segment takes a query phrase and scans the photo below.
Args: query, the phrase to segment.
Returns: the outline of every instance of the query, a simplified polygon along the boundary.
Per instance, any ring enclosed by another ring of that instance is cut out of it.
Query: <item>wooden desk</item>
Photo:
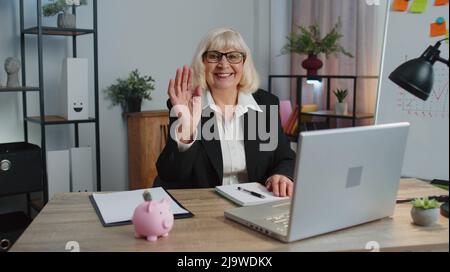
[[[449,220],[441,216],[437,225],[425,228],[412,225],[410,217],[410,204],[398,204],[393,218],[388,218],[356,227],[288,244],[280,242],[224,218],[224,210],[235,206],[233,204],[217,195],[212,189],[202,189],[200,190],[176,190],[170,191],[184,206],[195,214],[194,218],[176,220],[169,237],[162,239],[153,244],[141,239],[135,239],[132,225],[120,227],[103,228],[89,200],[87,193],[57,194],[38,216],[13,247],[11,251],[64,251],[67,241],[78,241],[81,251],[240,251],[364,251],[368,241],[378,241],[382,251],[427,251],[432,250],[449,251]],[[441,194],[448,194],[445,191],[415,180],[402,180],[399,197],[411,197]]]

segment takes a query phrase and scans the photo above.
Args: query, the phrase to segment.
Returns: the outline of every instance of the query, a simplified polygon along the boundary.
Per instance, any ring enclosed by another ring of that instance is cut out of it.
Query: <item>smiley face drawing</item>
[[[78,113],[82,112],[83,110],[83,104],[82,102],[76,103],[77,102],[73,103],[73,110]]]

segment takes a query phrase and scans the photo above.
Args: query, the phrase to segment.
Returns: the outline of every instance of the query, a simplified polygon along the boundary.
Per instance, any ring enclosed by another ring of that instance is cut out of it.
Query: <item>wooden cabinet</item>
[[[127,114],[128,128],[128,160],[129,182],[129,189],[134,190],[152,187],[154,179],[157,175],[156,162],[167,141],[168,131],[169,111],[149,111],[147,112],[131,113]]]

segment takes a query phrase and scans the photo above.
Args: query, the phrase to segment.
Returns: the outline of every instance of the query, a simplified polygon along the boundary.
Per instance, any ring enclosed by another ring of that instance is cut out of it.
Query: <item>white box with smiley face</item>
[[[67,58],[63,61],[62,70],[61,90],[62,92],[62,116],[69,120],[84,120],[89,118],[88,95],[88,59],[84,58]]]

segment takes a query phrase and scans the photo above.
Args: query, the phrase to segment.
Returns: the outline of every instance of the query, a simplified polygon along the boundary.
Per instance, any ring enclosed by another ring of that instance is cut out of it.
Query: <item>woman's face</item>
[[[238,50],[230,49],[224,50],[211,50],[206,53],[203,60],[205,67],[205,77],[208,85],[211,90],[222,90],[237,89],[238,86],[242,78],[243,72],[243,67],[245,59],[244,54]],[[220,55],[227,53],[229,55]]]

